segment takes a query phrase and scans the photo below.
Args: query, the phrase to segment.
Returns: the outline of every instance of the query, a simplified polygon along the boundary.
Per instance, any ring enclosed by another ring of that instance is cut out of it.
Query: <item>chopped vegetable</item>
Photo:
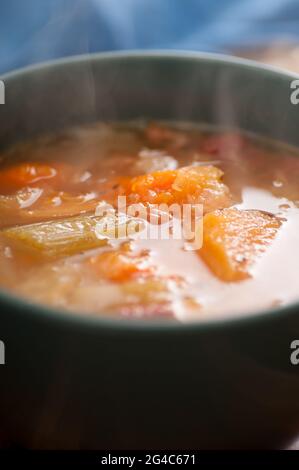
[[[109,216],[105,225],[103,218],[92,215],[85,215],[59,221],[52,221],[10,228],[2,231],[1,234],[9,240],[18,244],[25,248],[29,249],[41,254],[46,257],[53,257],[68,256],[86,250],[107,244],[107,240],[115,235],[115,230],[120,230],[129,220],[124,216],[118,217]]]
[[[5,223],[5,225],[12,225],[21,221],[27,222],[45,220],[53,218],[65,217],[69,217],[88,212],[96,208],[99,203],[99,196],[95,193],[90,193],[77,195],[73,195],[63,192],[52,191],[45,194],[44,190],[39,188],[32,188],[28,187],[22,189],[11,195],[0,195],[0,215]]]
[[[34,185],[37,183],[41,184],[41,182],[49,179],[54,180],[66,181],[67,177],[67,173],[68,165],[60,163],[51,164],[35,162],[25,162],[9,166],[0,171],[0,192],[13,191],[29,185]]]
[[[90,193],[75,195],[69,194],[65,192],[53,192],[39,199],[36,204],[27,211],[21,211],[20,216],[24,218],[39,219],[46,219],[62,217],[70,217],[88,212],[94,210],[99,203],[99,196],[95,193]]]
[[[127,184],[125,190],[130,202],[135,203],[141,202],[144,203],[159,204],[163,203],[170,204],[175,203],[182,204],[186,203],[197,204],[203,204],[204,213],[215,209],[229,206],[231,203],[231,198],[229,190],[221,180],[223,173],[221,170],[213,166],[191,166],[175,170],[154,172],[149,174],[138,176],[130,180]]]
[[[127,281],[137,276],[142,276],[149,275],[153,270],[149,263],[147,254],[143,253],[138,255],[128,252],[124,252],[123,250],[113,251],[105,252],[93,257],[88,261],[96,273],[100,278],[116,282],[122,282]]]
[[[200,251],[201,256],[213,273],[223,281],[239,281],[250,277],[250,269],[259,256],[264,252],[276,235],[282,223],[282,221],[273,215],[259,210],[239,210],[235,208],[214,211],[204,216],[203,241],[203,246]]]

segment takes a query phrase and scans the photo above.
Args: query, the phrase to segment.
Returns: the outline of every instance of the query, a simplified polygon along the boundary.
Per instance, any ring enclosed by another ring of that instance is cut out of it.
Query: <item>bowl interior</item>
[[[299,145],[299,134],[297,130],[297,107],[291,103],[291,82],[297,77],[252,62],[209,54],[165,53],[111,53],[71,58],[18,71],[2,77],[6,90],[6,104],[0,107],[0,147],[47,132],[59,131],[70,126],[102,120],[106,121],[133,120],[139,118],[203,123],[223,127],[235,127],[294,145]],[[10,297],[4,294],[5,300],[10,301]]]

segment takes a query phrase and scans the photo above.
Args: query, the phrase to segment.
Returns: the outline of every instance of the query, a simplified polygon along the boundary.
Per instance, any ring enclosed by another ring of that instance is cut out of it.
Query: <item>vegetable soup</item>
[[[294,149],[239,132],[225,131],[183,123],[179,124],[131,122],[106,124],[98,123],[71,129],[60,134],[46,136],[16,145],[2,152],[0,172],[0,284],[2,288],[28,300],[75,313],[150,319],[164,318],[188,321],[237,315],[287,304],[298,299],[297,267],[299,260],[299,153]],[[184,230],[187,220],[193,237],[189,239]]]

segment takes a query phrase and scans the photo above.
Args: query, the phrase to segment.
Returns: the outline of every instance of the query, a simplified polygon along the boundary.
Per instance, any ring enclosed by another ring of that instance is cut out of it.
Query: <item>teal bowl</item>
[[[0,296],[0,338],[5,344],[6,364],[0,366],[0,413],[1,431],[10,443],[31,448],[76,449],[146,449],[275,448],[285,446],[299,431],[299,368],[290,363],[290,343],[299,337],[299,304],[231,318],[211,319],[195,323],[129,321],[116,318],[74,315],[32,304],[2,292]],[[3,76],[6,92],[6,104],[0,106],[0,147],[43,133],[98,120],[129,120],[142,117],[152,119],[202,122],[224,127],[235,127],[294,145],[299,145],[299,109],[290,101],[291,85],[296,76],[251,62],[217,55],[184,53],[141,53],[137,52],[83,56],[32,67]]]

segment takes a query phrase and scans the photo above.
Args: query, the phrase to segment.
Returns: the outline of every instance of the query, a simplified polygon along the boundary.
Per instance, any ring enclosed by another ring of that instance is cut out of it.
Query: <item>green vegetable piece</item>
[[[110,239],[117,237],[119,233],[126,233],[125,228],[129,221],[128,217],[124,215],[110,215],[107,217],[103,217],[85,214],[67,219],[43,222],[39,223],[14,227],[2,230],[2,235],[17,246],[31,250],[46,257],[60,257],[69,256],[90,249],[106,245]]]

